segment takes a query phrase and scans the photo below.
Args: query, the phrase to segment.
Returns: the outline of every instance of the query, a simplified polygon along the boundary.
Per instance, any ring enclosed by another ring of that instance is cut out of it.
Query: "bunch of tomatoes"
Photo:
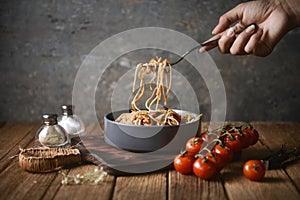
[[[227,163],[231,162],[234,156],[234,153],[239,152],[244,148],[246,148],[257,143],[259,136],[258,132],[249,124],[245,126],[240,126],[226,125],[221,128],[210,131],[205,131],[198,137],[191,138],[186,142],[185,150],[175,157],[174,162],[174,166],[175,170],[183,174],[194,174],[202,179],[208,180],[212,178],[216,173],[221,171]],[[265,171],[265,165],[261,161],[255,160],[251,160],[246,162],[243,169],[244,175],[251,180],[257,181],[263,178]]]

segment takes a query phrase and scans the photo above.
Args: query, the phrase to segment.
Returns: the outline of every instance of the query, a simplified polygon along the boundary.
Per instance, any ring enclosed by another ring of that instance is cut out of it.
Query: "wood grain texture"
[[[35,134],[38,129],[41,125],[40,123],[22,123],[12,124],[8,123],[8,130],[2,129],[3,133],[7,134],[7,140],[11,141],[12,146],[8,148],[8,151],[1,160],[0,165],[0,169],[3,169],[0,175],[0,193],[4,195],[8,199],[38,199],[42,198],[56,176],[57,174],[56,172],[52,173],[44,173],[36,174],[27,172],[21,169],[18,162],[18,157],[11,159],[9,158],[19,153],[19,146],[24,148],[33,147],[33,142]]]
[[[247,179],[243,176],[242,169],[244,162],[250,159],[263,159],[279,149],[281,144],[284,143],[290,147],[299,147],[300,124],[289,122],[253,122],[254,127],[260,132],[260,139],[257,144],[242,151],[240,159],[225,166],[220,175],[209,181],[202,180],[192,175],[182,175],[173,170],[162,172],[151,173],[142,175],[116,176],[106,176],[105,181],[97,185],[88,184],[86,185],[61,185],[62,176],[58,172],[46,173],[37,173],[35,174],[24,171],[19,167],[17,159],[8,159],[12,156],[17,154],[19,145],[24,148],[33,146],[33,139],[36,131],[41,124],[35,123],[5,123],[0,129],[1,136],[5,135],[1,149],[2,151],[0,163],[0,193],[3,199],[105,199],[199,199],[268,199],[300,199],[299,193],[300,175],[299,169],[300,165],[299,161],[294,162],[282,168],[267,171],[264,179],[260,182],[253,182]],[[63,170],[69,175],[75,175],[79,173],[84,173],[94,169],[96,166],[90,164]],[[93,132],[98,124],[88,124],[86,128],[86,136],[96,135]],[[203,130],[209,124],[203,123]],[[112,155],[108,152],[112,149],[108,149],[107,155]]]
[[[183,175],[173,170],[169,172],[169,186],[168,190],[169,195],[169,199],[178,199],[182,200],[199,199],[219,199],[221,200],[226,199],[226,195],[220,178],[217,174],[212,180],[208,181],[200,179],[193,175]]]
[[[224,185],[228,195],[229,199],[273,199],[271,198],[280,199],[299,199],[300,197],[298,191],[289,179],[284,170],[280,169],[272,170],[268,170],[264,178],[261,182],[254,182],[249,180],[244,177],[242,170],[243,165],[247,160],[254,159],[263,159],[272,153],[270,150],[273,146],[270,147],[266,146],[264,142],[265,134],[274,134],[274,130],[268,128],[264,129],[256,124],[253,124],[255,129],[256,127],[260,134],[260,141],[255,145],[243,150],[242,153],[241,159],[235,162],[230,163],[222,172],[222,178],[224,181]],[[284,125],[281,125],[283,129]],[[278,145],[280,144],[278,140]]]
[[[36,123],[31,123],[29,124],[22,124],[22,126],[8,126],[11,127],[6,130],[1,129],[1,135],[3,132],[4,136],[5,134],[10,132],[10,130],[13,130],[15,134],[11,133],[6,136],[10,141],[9,143],[11,146],[4,144],[3,143],[2,148],[6,148],[6,149],[1,156],[0,163],[0,172],[6,168],[9,164],[13,162],[17,162],[18,157],[15,156],[18,155],[20,147],[24,148],[29,146],[33,142],[36,130],[38,129],[40,125]],[[18,138],[20,135],[23,139]]]
[[[272,199],[272,197],[276,197],[278,199],[283,199],[288,196],[290,200],[291,199],[299,199],[299,194],[286,175],[282,169],[274,170],[268,170],[264,178],[261,182],[257,182],[251,181],[244,177],[242,170],[243,165],[247,160],[254,159],[259,159],[263,158],[269,154],[268,150],[262,144],[258,143],[252,147],[248,149],[243,150],[241,160],[236,161],[229,164],[223,169],[222,174],[222,178],[224,181],[224,185],[229,198],[230,199]]]
[[[56,173],[56,174],[52,182],[47,189],[44,194],[43,199],[52,199],[60,197],[68,198],[66,197],[69,193],[70,192],[66,192],[62,193],[61,190],[66,191],[70,190],[71,189],[73,193],[74,192],[71,188],[75,187],[70,185],[66,186],[61,185],[62,177],[62,175]],[[82,169],[75,168],[71,170],[72,169],[64,169],[64,173],[66,173],[68,175],[72,175],[78,173],[83,173],[96,166],[92,165],[88,166],[84,165],[83,164]],[[96,123],[86,123],[85,126],[85,135],[92,135],[94,134],[93,131],[98,124]],[[75,185],[76,191],[81,188],[81,185]],[[71,195],[73,199],[79,199],[75,197],[76,196],[72,194]],[[83,195],[79,195],[80,199],[84,199]],[[90,193],[90,195],[92,194],[94,193]],[[84,194],[86,193],[84,192],[83,192]],[[64,187],[66,188],[61,188]]]
[[[162,154],[155,154],[147,155],[147,159],[145,159],[145,155],[142,153],[137,153],[131,152],[116,148],[106,143],[104,139],[103,133],[96,133],[94,127],[100,124],[89,124],[86,134],[81,137],[81,145],[78,146],[81,152],[83,160],[100,166],[104,167],[107,172],[112,175],[133,175],[140,172],[141,170],[149,172],[156,171],[163,171],[166,169],[170,169],[170,164],[174,155],[172,151],[168,152],[162,151]]]
[[[111,199],[111,197],[113,190],[115,179],[115,177],[108,175],[109,176],[105,177],[104,181],[98,184],[88,183],[81,185],[62,185],[59,190],[55,195],[54,199],[62,199],[66,200],[71,199],[69,200],[78,199],[86,199],[91,200],[96,199],[94,200],[101,199],[106,200]],[[81,174],[92,173],[95,167],[94,165],[85,165],[83,166],[74,168],[69,171],[68,175],[70,176],[74,176],[78,174]],[[62,175],[60,175],[56,178],[62,180]]]
[[[292,149],[296,147],[299,155],[300,153],[300,123],[292,122],[275,122],[277,123],[271,122],[252,122],[256,129],[262,133],[260,139],[272,152],[277,151],[280,147],[281,144],[285,144],[287,148]],[[286,172],[292,181],[299,192],[300,192],[300,178],[299,174],[300,164],[299,158],[297,161],[290,163],[284,167],[285,172]]]
[[[166,169],[170,169],[170,164],[175,153],[171,151],[164,151],[160,154],[148,154],[146,159],[144,153],[136,153],[127,151],[113,147],[105,142],[103,136],[99,135],[95,135],[91,136],[85,136],[81,138],[83,145],[79,145],[79,149],[82,155],[82,160],[90,162],[96,165],[103,166],[108,173],[112,175],[133,175],[142,171],[148,172],[165,170]]]
[[[0,136],[1,134],[0,141],[1,146],[0,149],[0,158],[2,159],[11,149],[20,144],[20,142],[25,136],[30,134],[31,139],[33,139],[35,135],[35,132],[39,126],[37,123],[33,124],[33,123],[7,123],[1,128],[0,129]]]
[[[62,178],[57,172],[47,173],[30,173],[23,170],[19,166],[17,158],[9,159],[9,157],[18,154],[19,146],[24,148],[33,147],[33,140],[36,132],[41,125],[40,123],[22,123],[12,124],[8,123],[0,129],[2,134],[6,136],[5,141],[10,141],[2,144],[5,148],[9,149],[6,154],[5,153],[0,163],[0,169],[5,169],[0,175],[0,193],[7,197],[7,199],[39,199],[43,198],[48,199],[52,199],[55,197],[61,186],[61,182]],[[89,134],[96,124],[90,124],[85,128]],[[80,170],[85,170],[88,168],[84,168]],[[66,170],[67,173],[71,170]]]
[[[157,199],[162,200],[166,199],[167,190],[166,186],[167,182],[166,173],[154,173],[154,174],[134,176],[124,177],[118,177],[116,181],[115,188],[113,195],[113,200],[124,200],[122,199],[138,200],[142,199],[145,200],[150,200]]]

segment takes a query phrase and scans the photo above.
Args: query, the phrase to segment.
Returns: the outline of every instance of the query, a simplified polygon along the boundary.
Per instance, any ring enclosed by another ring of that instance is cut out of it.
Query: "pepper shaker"
[[[43,122],[43,124],[39,129],[36,134],[35,139],[35,146],[38,147],[47,147],[54,148],[63,147],[67,147],[70,143],[68,135],[64,128],[57,124],[57,115],[55,114],[45,114],[42,116]]]

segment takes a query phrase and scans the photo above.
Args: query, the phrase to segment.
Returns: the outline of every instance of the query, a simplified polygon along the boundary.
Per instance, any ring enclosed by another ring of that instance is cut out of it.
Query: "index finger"
[[[217,34],[222,32],[226,30],[232,24],[242,19],[242,16],[244,8],[244,3],[242,3],[238,5],[237,6],[230,10],[219,18],[219,20],[218,25],[214,28],[212,32],[213,34]]]
[[[218,41],[221,36],[222,35],[216,35],[212,37],[206,41],[200,44],[203,46],[199,49],[200,54],[201,53],[205,51],[208,51],[218,46]]]

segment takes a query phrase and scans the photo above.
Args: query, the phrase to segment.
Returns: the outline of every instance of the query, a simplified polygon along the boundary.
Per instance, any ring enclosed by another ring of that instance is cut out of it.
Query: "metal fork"
[[[208,46],[212,44],[217,43],[218,41],[221,37],[220,35],[219,37],[213,40],[210,40],[202,43],[194,47],[188,51],[183,54],[178,60],[172,63],[169,64],[172,65],[172,66],[178,63],[184,59],[184,57],[185,57],[190,53],[196,49],[197,49],[204,46]],[[240,34],[242,32],[248,27],[252,25],[255,25],[255,30],[257,26],[255,23],[251,23],[253,24],[250,24],[244,28],[237,31],[235,34]]]

